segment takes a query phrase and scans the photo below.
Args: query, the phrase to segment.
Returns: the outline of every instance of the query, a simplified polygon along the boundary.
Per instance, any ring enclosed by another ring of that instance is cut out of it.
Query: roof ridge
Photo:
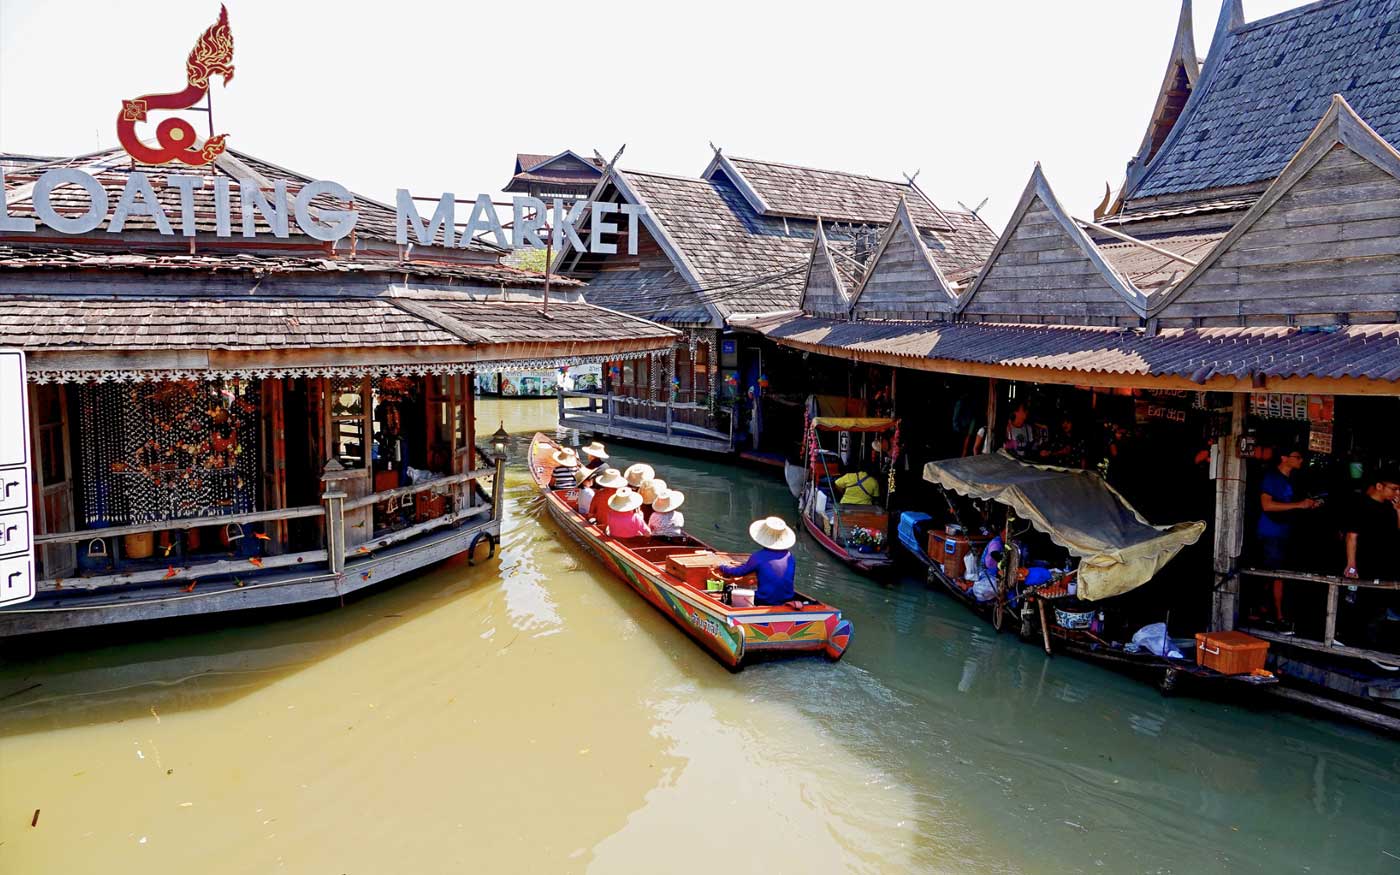
[[[732,161],[747,161],[755,163],[801,170],[813,171],[885,183],[908,189],[913,189],[907,181],[900,181],[871,175],[791,163],[754,158],[750,158],[726,154],[727,158]]]

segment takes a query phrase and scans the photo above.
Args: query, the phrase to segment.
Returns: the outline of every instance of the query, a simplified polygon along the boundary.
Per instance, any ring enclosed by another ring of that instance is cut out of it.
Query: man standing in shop
[[[1397,537],[1400,533],[1400,472],[1386,471],[1372,476],[1370,485],[1355,497],[1342,515],[1346,565],[1342,574],[1348,579],[1393,581],[1400,578],[1397,557]],[[1351,627],[1371,649],[1383,644],[1394,644],[1395,630],[1400,631],[1400,616],[1391,593],[1375,590],[1359,590],[1347,594],[1347,601],[1355,605]]]
[[[1284,453],[1276,466],[1262,477],[1260,499],[1261,511],[1256,528],[1258,557],[1262,567],[1271,570],[1285,570],[1289,565],[1294,524],[1294,511],[1314,509],[1321,503],[1313,498],[1295,499],[1293,474],[1301,468],[1305,460],[1303,452],[1295,449]],[[1284,586],[1282,578],[1272,581],[1272,605],[1272,621],[1283,623],[1283,606]]]

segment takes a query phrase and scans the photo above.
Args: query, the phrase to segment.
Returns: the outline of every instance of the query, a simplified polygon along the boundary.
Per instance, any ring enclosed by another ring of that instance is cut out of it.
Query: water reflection
[[[552,425],[552,403],[515,403],[500,414],[513,431],[508,524],[499,562],[473,569],[458,561],[338,609],[154,639],[39,655],[10,654],[0,669],[0,850],[4,871],[309,871],[711,871],[719,860],[727,871],[988,872],[1391,872],[1400,853],[1400,745],[1363,732],[1286,713],[1160,696],[1150,687],[1000,635],[914,578],[879,584],[837,567],[804,536],[796,547],[805,587],[841,606],[857,626],[853,647],[840,665],[813,659],[764,663],[733,676],[577,549],[559,541],[518,465],[530,429]],[[769,475],[618,445],[618,462],[645,461],[686,492],[691,527],[723,549],[745,550],[750,517],[793,513],[785,485]]]

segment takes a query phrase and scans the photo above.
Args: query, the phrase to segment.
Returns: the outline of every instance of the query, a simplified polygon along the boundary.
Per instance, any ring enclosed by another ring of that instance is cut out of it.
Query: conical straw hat
[[[564,448],[555,452],[552,457],[554,463],[558,466],[576,467],[579,463],[579,459],[577,454],[572,448]]]
[[[611,510],[624,513],[636,510],[642,505],[643,501],[642,497],[629,487],[623,486],[616,491],[608,500],[608,505]]]
[[[581,448],[582,453],[594,459],[606,461],[609,457],[603,444],[595,440],[589,444]]]
[[[667,490],[658,494],[653,502],[653,509],[659,513],[666,513],[677,509],[685,502],[685,496],[680,490]]]
[[[665,481],[660,479],[651,479],[642,482],[638,488],[638,491],[643,499],[644,503],[653,504],[658,495],[667,491],[668,487]]]
[[[596,478],[596,486],[603,488],[614,488],[627,486],[627,482],[616,468],[605,468],[601,475]]]
[[[749,531],[751,538],[757,543],[766,548],[776,550],[788,550],[795,544],[796,536],[794,531],[780,517],[769,517],[758,520],[751,524]]]
[[[655,472],[652,467],[643,463],[637,463],[628,467],[624,472],[624,476],[628,483],[634,488],[638,487],[643,481],[655,478]]]

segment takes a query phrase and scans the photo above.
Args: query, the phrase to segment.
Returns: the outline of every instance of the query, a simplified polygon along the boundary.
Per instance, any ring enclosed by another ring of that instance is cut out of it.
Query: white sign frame
[[[23,350],[0,348],[0,607],[27,602],[34,598],[36,589],[34,546],[33,542],[35,502],[33,494],[33,464],[30,440],[30,418],[25,355]]]

